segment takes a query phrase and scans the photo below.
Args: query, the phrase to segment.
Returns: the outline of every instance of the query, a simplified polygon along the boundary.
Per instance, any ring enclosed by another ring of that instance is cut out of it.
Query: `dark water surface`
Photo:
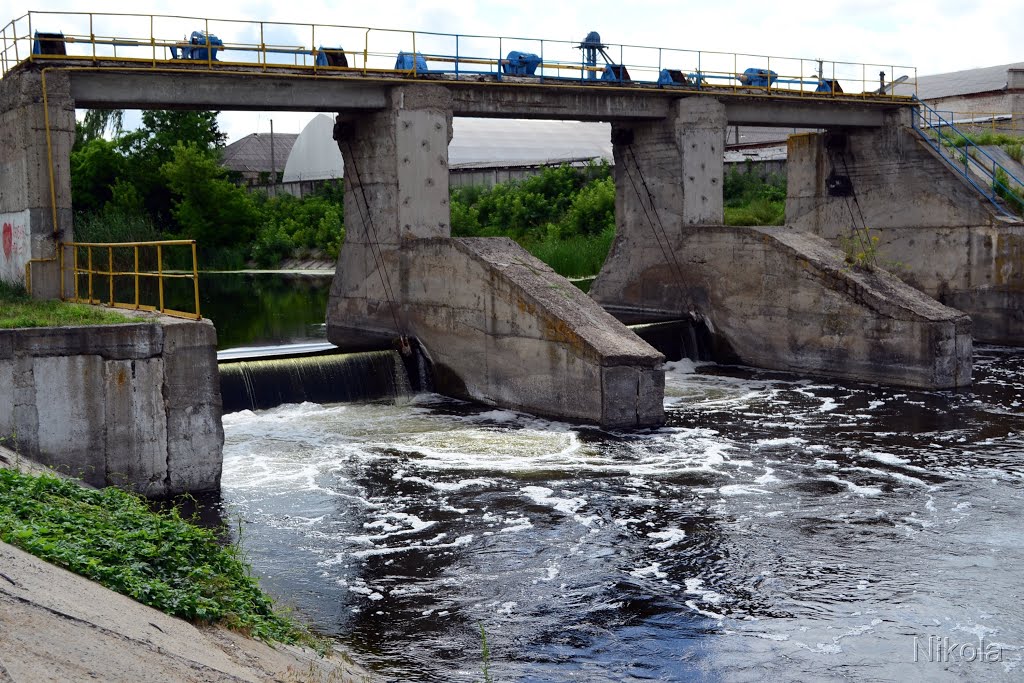
[[[974,386],[967,392],[924,392],[831,382],[715,365],[672,364],[666,383],[667,427],[640,433],[611,433],[423,395],[395,404],[297,405],[227,415],[223,499],[228,516],[242,519],[242,546],[268,589],[351,650],[358,661],[395,681],[482,681],[482,626],[490,649],[490,675],[494,681],[751,680],[1022,680],[1024,667],[1024,351],[977,347]]]
[[[200,273],[200,310],[203,316],[212,320],[217,330],[218,349],[322,340],[326,340],[325,319],[327,301],[333,273],[231,272]],[[183,310],[193,310],[188,289],[179,287],[173,294],[174,305]]]

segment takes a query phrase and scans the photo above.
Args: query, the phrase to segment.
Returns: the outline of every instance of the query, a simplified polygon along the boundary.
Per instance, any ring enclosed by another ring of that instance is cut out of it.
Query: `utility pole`
[[[270,123],[270,144],[271,166],[271,172],[272,186],[273,190],[269,195],[276,197],[276,186],[277,182],[276,165],[275,150],[274,141],[273,122],[271,118]]]

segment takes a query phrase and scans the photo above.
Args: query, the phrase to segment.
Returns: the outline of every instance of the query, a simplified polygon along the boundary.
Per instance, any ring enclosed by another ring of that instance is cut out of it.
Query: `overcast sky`
[[[637,0],[575,2],[551,0],[488,0],[479,2],[446,0],[373,0],[358,2],[221,0],[216,3],[187,0],[168,2],[49,0],[37,4],[0,0],[0,22],[4,23],[29,11],[139,13],[306,24],[328,24],[495,36],[508,36],[579,41],[590,31],[598,31],[606,43],[859,62],[916,66],[920,75],[1024,61],[1024,0],[932,0],[912,3],[895,0],[844,0],[816,3],[781,0],[774,2],[743,2],[735,0],[704,2]],[[271,118],[276,132],[299,132],[313,114],[226,112],[221,115],[221,127],[232,141],[252,132],[268,132]],[[71,19],[54,16],[32,29],[61,30]],[[220,35],[223,40],[249,42],[240,36]],[[125,19],[125,34],[138,34]],[[682,63],[679,68],[692,70],[696,65]],[[517,48],[513,40],[503,50]]]

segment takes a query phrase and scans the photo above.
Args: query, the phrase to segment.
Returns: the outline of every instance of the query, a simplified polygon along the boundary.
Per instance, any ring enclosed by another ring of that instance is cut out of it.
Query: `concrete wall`
[[[54,177],[53,196],[50,181],[51,155],[48,151],[43,102],[43,79],[39,72],[22,70],[4,75],[0,89],[0,222],[3,233],[3,248],[0,254],[0,279],[10,282],[25,283],[25,262],[38,259],[42,261],[32,264],[31,280],[33,295],[38,298],[57,298],[60,293],[60,280],[55,256],[57,242],[73,240],[70,180],[70,153],[75,133],[74,103],[71,97],[68,73],[50,72],[46,77],[50,138]],[[58,224],[56,233],[53,225],[54,199]]]
[[[216,332],[208,321],[194,322],[162,317],[153,322],[97,327],[44,328],[0,330],[0,432],[11,446],[28,457],[97,486],[116,485],[153,497],[219,489],[223,439],[216,353]]]
[[[972,319],[975,340],[1012,345],[1024,345],[1024,223],[999,218],[993,207],[922,142],[906,122],[895,118],[887,128],[876,130],[856,130],[843,135],[809,134],[790,137],[788,167],[787,225],[821,236],[840,248],[855,227],[867,226],[879,239],[878,262],[912,286],[943,303],[968,313]],[[849,177],[856,198],[830,195],[826,180],[831,172]]]

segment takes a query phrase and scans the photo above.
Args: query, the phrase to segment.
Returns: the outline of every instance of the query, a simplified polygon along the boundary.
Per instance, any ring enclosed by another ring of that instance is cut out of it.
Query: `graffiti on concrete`
[[[5,280],[21,281],[25,266],[30,257],[30,236],[28,222],[28,211],[0,214],[0,277]]]

